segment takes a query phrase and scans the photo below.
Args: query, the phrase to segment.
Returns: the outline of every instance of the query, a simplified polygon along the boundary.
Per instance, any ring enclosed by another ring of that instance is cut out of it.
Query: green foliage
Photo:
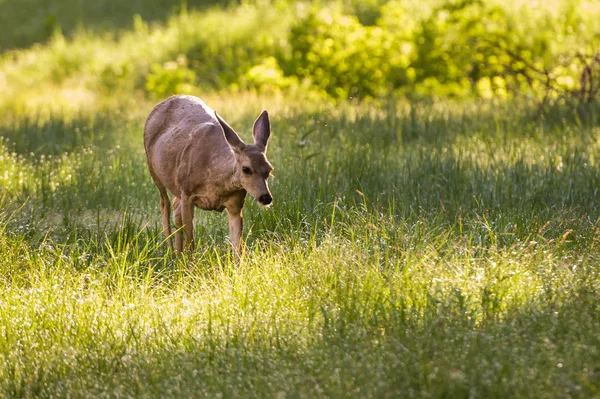
[[[292,15],[280,15],[280,10],[267,7],[246,5],[226,12],[218,11],[203,14],[183,13],[170,21],[171,30],[177,34],[175,42],[169,40],[167,46],[176,47],[178,54],[184,54],[188,62],[188,66],[196,73],[198,85],[204,92],[225,89],[236,91],[242,89],[260,89],[264,86],[287,88],[293,79],[278,77],[281,73],[279,66],[273,63],[274,57],[279,57],[282,47],[279,41],[280,31],[288,26]]]
[[[85,0],[0,0],[0,24],[2,31],[0,38],[0,52],[8,49],[25,48],[37,43],[44,43],[50,39],[56,30],[62,31],[65,35],[70,37],[79,29],[83,27],[87,30],[100,33],[132,29],[134,15],[139,14],[144,20],[164,22],[168,16],[179,11],[182,7],[197,8],[204,8],[217,5],[226,6],[234,2],[230,0],[130,0],[126,1],[116,0],[89,1]]]
[[[600,65],[597,48],[600,29],[600,5],[582,0],[559,0],[555,6],[533,7],[526,3],[472,0],[411,2],[404,0],[371,0],[367,2],[348,1],[332,3],[315,2],[310,4],[279,1],[269,4],[246,2],[240,6],[199,12],[191,7],[175,7],[180,11],[168,17],[164,24],[153,24],[136,14],[131,20],[133,30],[114,35],[101,35],[82,29],[69,40],[57,28],[48,45],[9,53],[0,59],[0,85],[7,81],[5,101],[32,102],[20,94],[37,87],[36,99],[48,92],[48,84],[85,93],[82,98],[94,97],[98,93],[145,90],[153,97],[179,91],[252,90],[275,92],[298,88],[315,92],[331,99],[387,97],[391,94],[415,98],[448,97],[525,97],[546,103],[557,101],[594,101],[598,94],[588,89],[600,86]],[[180,56],[186,57],[188,67],[164,68]]]
[[[297,85],[297,80],[292,77],[286,77],[280,67],[277,61],[274,57],[269,57],[264,59],[261,63],[252,67],[244,74],[239,78],[241,86],[247,89],[253,89],[262,92],[277,92],[281,90],[285,90]]]
[[[553,98],[582,89],[579,83],[585,71],[575,54],[590,54],[590,44],[596,39],[588,33],[585,39],[576,35],[586,23],[581,15],[573,8],[572,3],[566,2],[566,22],[550,15],[537,16],[538,23],[534,29],[526,29],[520,20],[527,16],[527,9],[512,14],[504,6],[478,0],[462,0],[433,7],[419,19],[415,19],[411,11],[407,12],[405,2],[395,1],[383,2],[379,9],[375,22],[364,26],[357,17],[332,8],[317,8],[291,27],[289,40],[293,55],[285,70],[289,74],[305,78],[334,98],[361,97],[380,97],[392,91],[410,95],[506,97],[518,93],[526,94],[534,98]],[[596,76],[600,75],[600,66],[588,62]],[[379,2],[369,2],[362,6],[373,8]],[[556,45],[557,40],[564,43],[570,43],[570,47]],[[351,6],[350,11],[361,8]]]
[[[477,0],[465,0],[458,2],[451,2],[434,9],[430,16],[422,21],[416,36],[417,54],[413,63],[418,81],[424,82],[416,88],[429,94],[446,95],[451,94],[461,96],[472,94],[488,97],[496,95],[504,97],[511,93],[524,93],[538,97],[546,95],[549,84],[559,89],[555,83],[561,80],[575,82],[583,71],[574,63],[563,65],[568,54],[573,55],[574,50],[584,51],[588,43],[580,39],[575,49],[559,48],[552,44],[557,40],[567,40],[561,36],[562,26],[548,18],[542,19],[535,29],[525,30],[516,19],[527,15],[510,15],[499,5],[493,5]]]
[[[135,83],[132,78],[133,72],[130,65],[126,63],[122,65],[110,64],[105,66],[100,75],[99,82],[100,88],[110,93],[118,89],[122,90],[128,87],[134,89]],[[146,79],[151,79],[150,74]],[[154,67],[156,69],[155,64]]]
[[[373,26],[377,24],[377,22],[381,15],[381,7],[389,2],[388,0],[346,0],[344,3],[344,8],[347,14],[355,15],[360,23],[365,26]]]
[[[186,52],[187,57],[198,75],[202,77],[201,86],[213,89],[223,89],[227,88],[238,89],[243,78],[242,77],[252,69],[266,62],[262,67],[276,71],[280,69],[277,65],[273,65],[269,59],[273,60],[271,56],[275,51],[272,39],[264,36],[263,40],[257,39],[248,40],[245,36],[231,38],[225,41],[227,44],[215,42],[211,40],[195,42]]]
[[[53,57],[53,64],[47,66],[51,73],[50,79],[55,83],[61,84],[66,79],[81,72],[86,63],[85,52],[80,48],[69,46],[65,38],[60,31],[55,31],[52,40],[55,51],[55,57]]]
[[[409,61],[410,45],[377,26],[363,26],[355,16],[341,15],[329,9],[324,9],[317,12],[312,12],[291,29],[289,41],[292,48],[293,59],[287,69],[297,76],[307,79],[333,97],[338,98],[377,96],[385,95],[391,84],[399,86],[407,84],[409,80],[406,71]]]
[[[145,89],[156,99],[163,99],[174,94],[183,94],[190,93],[196,78],[195,72],[187,67],[187,63],[185,57],[178,57],[177,61],[172,61],[161,64],[153,64],[150,69],[150,73],[147,75]]]

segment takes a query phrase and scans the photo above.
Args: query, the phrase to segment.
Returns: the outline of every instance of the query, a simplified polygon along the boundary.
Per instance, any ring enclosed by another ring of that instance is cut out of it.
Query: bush
[[[253,89],[259,91],[270,91],[272,92],[289,88],[289,87],[297,84],[297,80],[293,77],[286,77],[283,72],[277,61],[274,57],[266,57],[261,63],[250,68],[240,79],[241,85],[247,89]]]
[[[147,77],[145,88],[154,98],[163,98],[175,94],[189,93],[192,89],[195,82],[196,76],[195,72],[187,67],[187,63],[185,57],[178,57],[177,61],[170,61],[163,64],[153,64]]]
[[[329,8],[314,10],[292,27],[289,37],[292,54],[288,61],[283,63],[286,73],[309,81],[333,98],[364,97],[380,97],[392,91],[413,96],[463,97],[467,96],[502,97],[523,95],[544,102],[570,96],[585,97],[588,103],[600,71],[597,53],[590,52],[598,38],[586,31],[583,16],[573,2],[565,1],[559,14],[555,15],[546,10],[537,15],[530,15],[535,11],[526,8],[510,13],[506,7],[479,0],[446,1],[419,18],[414,18],[412,10],[407,12],[401,0],[383,2],[377,13],[371,11],[369,23],[377,16],[374,25],[364,26],[356,15],[347,15]],[[363,5],[372,11],[381,1],[371,0]],[[349,10],[358,14],[360,8],[350,2]]]
[[[329,9],[324,9],[318,12],[313,12],[296,24],[291,30],[289,40],[294,55],[286,70],[301,78],[307,79],[334,98],[378,96],[385,95],[391,83],[400,86],[409,83],[410,79],[407,69],[409,60],[410,44],[399,40],[388,31],[376,26],[363,26],[355,16],[338,14]]]
[[[166,25],[150,25],[139,16],[134,18],[133,31],[105,37],[83,29],[71,39],[63,37],[58,29],[48,45],[5,54],[0,60],[0,76],[8,93],[71,89],[94,96],[98,93],[144,89],[154,98],[189,91],[196,85],[204,91],[223,90],[250,90],[267,91],[284,90],[297,85],[333,99],[381,97],[392,93],[416,98],[481,96],[486,98],[521,96],[545,103],[558,101],[593,102],[600,94],[600,57],[598,52],[600,5],[585,0],[566,0],[533,6],[529,2],[490,0],[427,0],[420,2],[405,0],[348,0],[333,2],[298,3],[278,0],[267,6],[245,2],[242,6],[199,12],[183,10],[168,18]],[[39,100],[39,96],[27,95],[28,99]]]

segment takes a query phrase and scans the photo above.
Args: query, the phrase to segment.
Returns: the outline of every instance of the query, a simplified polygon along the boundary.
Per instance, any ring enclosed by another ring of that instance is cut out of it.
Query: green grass
[[[297,397],[594,397],[600,396],[600,279],[598,239],[600,136],[597,107],[576,115],[557,108],[543,121],[523,104],[480,103],[401,106],[307,104],[294,99],[241,96],[214,96],[206,98],[248,139],[253,118],[266,106],[272,115],[273,136],[268,155],[275,168],[273,211],[261,211],[250,198],[245,209],[247,250],[239,265],[230,258],[225,215],[197,211],[198,251],[176,259],[165,254],[159,218],[158,195],[147,172],[141,139],[143,122],[152,105],[146,101],[119,112],[7,115],[1,125],[0,182],[3,205],[0,245],[0,397],[44,396]]]
[[[70,36],[79,29],[100,33],[124,31],[131,28],[136,14],[148,21],[164,22],[168,15],[181,9],[182,3],[194,9],[202,9],[213,6],[235,4],[235,1],[221,0],[187,0],[183,2],[179,0],[136,0],[124,2],[117,0],[103,0],[91,2],[83,0],[0,0],[0,23],[5,33],[0,38],[0,50],[28,47],[36,43],[46,42],[57,29]]]
[[[202,74],[200,81],[207,87],[194,88],[195,92],[214,92],[216,88],[226,87],[242,66],[250,67],[254,58],[262,59],[259,54],[273,52],[277,42],[286,37],[290,26],[296,17],[294,8],[288,5],[284,12],[277,8],[264,5],[247,5],[228,9],[213,8],[202,12],[196,8],[177,14],[164,13],[166,22],[162,24],[136,16],[131,19],[134,28],[116,34],[95,32],[82,29],[74,33],[71,38],[59,32],[53,34],[45,45],[15,50],[0,54],[0,89],[4,94],[0,100],[0,108],[18,113],[35,113],[42,109],[47,112],[61,113],[76,110],[95,112],[106,107],[114,109],[116,103],[124,103],[132,110],[153,68],[189,55],[201,58],[195,61]]]
[[[576,112],[560,105],[542,112],[520,101],[436,101],[408,104],[401,100],[328,103],[301,83],[293,90],[256,94],[226,83],[253,60],[275,51],[289,51],[287,37],[291,24],[311,6],[284,1],[244,1],[242,6],[197,11],[197,7],[237,3],[226,1],[187,1],[190,11],[178,13],[180,1],[0,1],[0,51],[0,107],[0,397],[366,397],[581,398],[600,397],[600,107],[595,103]],[[147,171],[142,135],[144,121],[156,101],[143,90],[152,67],[196,52],[199,87],[191,88],[249,140],[253,121],[262,109],[269,109],[273,130],[268,157],[275,168],[271,186],[275,200],[273,209],[265,212],[249,197],[244,211],[246,250],[240,263],[231,258],[225,214],[196,211],[197,252],[176,258],[167,253],[160,225],[159,195]],[[517,21],[516,32],[527,32],[540,23],[560,24],[563,7],[572,6],[589,36],[596,32],[598,7],[588,2],[575,3],[557,1],[535,7],[529,2],[514,0],[502,5]],[[398,2],[415,19],[424,18],[439,1]],[[379,2],[337,2],[345,10],[364,7],[362,16],[371,17]],[[557,38],[553,45],[570,46]]]

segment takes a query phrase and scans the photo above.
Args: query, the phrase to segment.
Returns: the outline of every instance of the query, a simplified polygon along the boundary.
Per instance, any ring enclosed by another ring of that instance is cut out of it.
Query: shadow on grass
[[[45,155],[60,155],[66,152],[76,152],[84,148],[98,147],[108,150],[117,145],[122,145],[127,122],[126,118],[116,113],[103,113],[91,116],[55,117],[24,116],[16,118],[9,123],[5,123],[0,126],[0,137],[7,139],[8,150],[24,155],[32,154],[36,156]]]

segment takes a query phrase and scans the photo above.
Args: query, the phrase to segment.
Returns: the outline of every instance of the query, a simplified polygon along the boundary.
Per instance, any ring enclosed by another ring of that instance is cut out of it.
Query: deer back
[[[144,132],[144,141],[150,173],[178,198],[182,194],[218,197],[221,192],[229,191],[235,162],[235,157],[233,151],[225,139],[222,128],[212,109],[198,98],[190,96],[174,96],[157,105],[148,117]]]

